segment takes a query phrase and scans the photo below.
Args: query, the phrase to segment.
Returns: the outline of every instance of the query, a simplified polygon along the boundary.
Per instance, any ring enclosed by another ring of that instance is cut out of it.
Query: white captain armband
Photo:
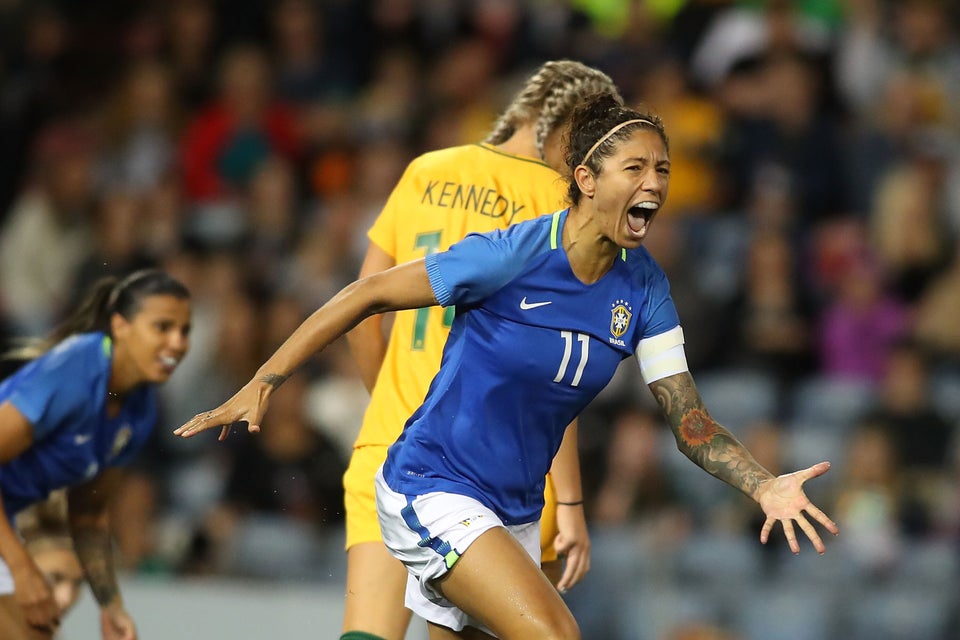
[[[683,332],[679,325],[659,335],[641,340],[636,351],[636,355],[644,382],[648,384],[660,379],[688,371],[688,367],[683,347],[684,341]]]

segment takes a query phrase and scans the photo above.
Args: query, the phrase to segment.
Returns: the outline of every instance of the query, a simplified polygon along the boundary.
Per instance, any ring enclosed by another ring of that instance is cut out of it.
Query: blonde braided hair
[[[484,142],[496,145],[504,143],[524,124],[536,122],[536,146],[540,159],[544,159],[544,146],[547,138],[552,131],[566,121],[575,106],[589,96],[599,93],[610,93],[622,101],[612,79],[601,71],[572,60],[547,61],[530,77],[498,119]]]

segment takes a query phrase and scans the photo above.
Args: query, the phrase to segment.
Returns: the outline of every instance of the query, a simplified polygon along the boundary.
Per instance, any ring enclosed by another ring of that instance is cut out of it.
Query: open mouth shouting
[[[634,236],[642,239],[646,235],[649,225],[659,208],[659,203],[652,201],[644,201],[635,204],[630,207],[627,212],[627,223]]]

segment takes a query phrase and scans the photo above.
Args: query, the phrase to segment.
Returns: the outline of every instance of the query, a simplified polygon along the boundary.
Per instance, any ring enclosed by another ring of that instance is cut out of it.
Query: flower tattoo
[[[718,433],[718,424],[702,409],[697,408],[691,410],[682,417],[679,431],[679,435],[688,446],[693,447],[700,446],[709,443]]]

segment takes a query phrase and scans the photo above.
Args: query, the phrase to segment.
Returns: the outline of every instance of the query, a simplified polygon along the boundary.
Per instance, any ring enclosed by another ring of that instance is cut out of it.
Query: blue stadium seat
[[[712,370],[695,376],[696,384],[705,405],[713,417],[719,422],[733,431],[739,431],[756,421],[776,419],[778,409],[778,393],[775,383],[770,377],[758,371],[734,369]]]
[[[269,579],[320,580],[329,579],[332,575],[345,576],[341,551],[335,556],[331,554],[313,526],[288,519],[269,516],[254,515],[243,520],[227,550],[226,570],[230,573],[241,576]],[[342,558],[332,566],[330,560]]]
[[[792,395],[790,424],[799,426],[846,430],[855,425],[859,418],[871,408],[876,397],[876,387],[867,381],[836,379],[825,377],[813,377],[804,381],[795,388]]]
[[[957,637],[956,630],[948,630],[952,609],[957,606],[955,588],[947,591],[940,589],[919,589],[912,585],[903,585],[894,582],[888,585],[868,588],[857,594],[848,594],[846,625],[848,633],[843,636],[851,640],[944,640]]]
[[[705,587],[717,586],[722,590],[728,590],[730,581],[751,582],[760,579],[763,571],[761,554],[764,550],[756,536],[746,536],[738,532],[728,533],[707,531],[695,534],[685,541],[677,555],[676,561],[681,579],[699,584]]]
[[[706,591],[695,585],[664,584],[650,579],[647,584],[642,586],[633,593],[633,598],[624,614],[624,620],[627,624],[618,637],[628,640],[663,640],[670,637],[679,628],[686,625],[698,624],[723,628],[723,612],[719,602]]]
[[[930,380],[930,391],[932,404],[949,420],[960,421],[960,372],[950,371],[940,371],[932,374]]]
[[[835,595],[830,589],[812,588],[808,585],[792,585],[779,583],[774,586],[760,584],[738,594],[739,605],[733,615],[735,627],[744,640],[822,640],[842,637],[836,633]]]

